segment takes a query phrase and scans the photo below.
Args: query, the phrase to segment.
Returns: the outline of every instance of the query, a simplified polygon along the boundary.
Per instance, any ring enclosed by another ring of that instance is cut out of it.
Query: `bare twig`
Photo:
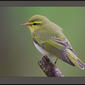
[[[53,62],[51,62],[49,58],[47,56],[43,56],[42,58],[43,59],[38,62],[38,63],[40,67],[43,71],[48,77],[64,77],[64,76],[56,66]]]

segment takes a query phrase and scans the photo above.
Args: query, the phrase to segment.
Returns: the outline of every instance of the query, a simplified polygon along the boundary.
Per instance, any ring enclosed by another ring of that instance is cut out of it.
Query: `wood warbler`
[[[58,59],[60,59],[64,61],[73,66],[75,66],[75,65],[79,67],[79,68],[84,70],[85,69],[85,65],[77,56],[70,43],[65,36],[61,28],[62,27],[60,27],[51,21],[49,20],[44,16],[39,15],[35,15],[31,17],[27,23],[22,24],[22,26],[25,26],[30,29],[32,36],[35,47],[41,52],[44,57],[45,55],[48,56],[56,57],[58,61]]]

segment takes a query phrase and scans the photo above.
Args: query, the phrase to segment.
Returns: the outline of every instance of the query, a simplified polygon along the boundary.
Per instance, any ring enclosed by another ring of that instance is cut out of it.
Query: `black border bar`
[[[66,77],[62,78],[52,77],[35,77],[27,78],[23,77],[25,78],[21,77],[23,78],[19,77],[15,77],[17,78],[0,78],[0,84],[85,84],[85,78],[80,78],[82,77],[77,78],[79,77],[74,78],[68,77],[70,78]]]
[[[0,6],[85,6],[85,1],[80,1],[82,2],[78,1],[0,1]]]
[[[1,1],[85,1],[85,0],[0,0]]]

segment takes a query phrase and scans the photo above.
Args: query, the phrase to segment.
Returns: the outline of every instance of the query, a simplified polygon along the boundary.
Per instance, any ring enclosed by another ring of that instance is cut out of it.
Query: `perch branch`
[[[43,71],[48,77],[64,77],[64,76],[56,66],[53,62],[51,62],[49,58],[47,56],[43,56],[42,58],[43,59],[38,62],[38,63],[40,67]]]

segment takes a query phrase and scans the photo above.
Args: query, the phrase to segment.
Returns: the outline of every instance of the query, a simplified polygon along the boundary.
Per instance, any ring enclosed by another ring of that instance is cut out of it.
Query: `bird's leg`
[[[59,57],[57,57],[54,63],[56,65],[58,58]]]

